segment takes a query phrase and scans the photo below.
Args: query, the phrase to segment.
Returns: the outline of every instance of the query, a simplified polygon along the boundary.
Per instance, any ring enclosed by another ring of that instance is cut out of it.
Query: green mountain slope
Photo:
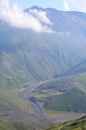
[[[47,130],[85,130],[86,128],[86,116],[84,117],[83,117],[80,119],[68,122],[64,123],[60,125],[55,126]]]
[[[64,77],[66,76],[59,78],[50,81],[46,81],[46,82],[38,86],[33,92],[31,96],[35,97],[37,101],[37,102],[42,103],[44,108],[46,109],[58,111],[63,111],[76,112],[80,112],[85,113],[86,111],[86,71],[83,72],[85,73],[79,73],[84,68],[85,71],[86,65],[85,67],[85,62],[84,62],[80,64],[79,64],[77,68],[75,65],[75,73],[72,69],[70,70],[71,74],[71,75]],[[72,75],[72,72],[74,72],[74,75]],[[77,70],[79,71],[76,71]]]
[[[1,121],[0,124],[0,130],[36,130],[41,129],[39,130],[44,130],[50,127],[49,126],[45,121],[45,123],[37,122],[32,123],[32,122],[27,123],[22,121],[18,121],[6,120],[8,121],[5,120],[3,121]]]
[[[82,73],[86,72],[86,61],[84,61],[82,62],[77,65],[73,67],[68,71],[64,74],[66,75],[74,74],[78,73]]]
[[[80,16],[83,15],[83,12],[79,17],[79,14],[70,12],[64,12],[53,9],[45,9],[46,12],[52,23],[53,23],[50,28],[51,28],[57,32],[55,33],[37,33],[32,31],[28,29],[21,29],[10,27],[9,25],[2,21],[0,21],[0,85],[3,86],[14,86],[25,87],[29,84],[38,82],[53,78],[56,75],[63,74],[71,68],[82,61],[85,60],[86,56],[86,42],[85,31],[84,32],[84,35],[82,31],[84,27],[84,30],[85,30],[85,20],[84,18]],[[68,20],[72,17],[74,17],[75,21],[73,20]]]
[[[86,111],[86,94],[83,94],[85,93],[75,88],[61,95],[55,97],[50,100],[50,102],[48,102],[48,103],[45,107],[48,109],[59,111],[64,111],[77,112],[81,112],[85,113]]]

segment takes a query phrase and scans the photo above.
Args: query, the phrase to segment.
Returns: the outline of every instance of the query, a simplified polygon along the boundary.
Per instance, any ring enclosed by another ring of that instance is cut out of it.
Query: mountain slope
[[[82,73],[86,72],[86,60],[78,64],[73,67],[70,68],[72,69],[70,69],[66,72],[63,74],[53,76],[56,78],[63,77],[76,74],[81,73]]]
[[[55,126],[54,126],[51,128],[47,130],[85,130],[86,128],[86,116],[85,116],[81,118],[80,119],[68,122]]]
[[[52,23],[53,24],[49,26],[57,33],[39,33],[32,31],[28,29],[21,29],[12,27],[2,21],[0,21],[0,73],[0,86],[16,86],[25,87],[29,84],[38,82],[53,78],[54,75],[63,74],[71,68],[82,61],[85,60],[86,56],[86,41],[85,32],[86,26],[85,19],[84,19],[80,16],[83,15],[83,13],[79,16],[77,13],[59,11],[54,9],[48,9],[44,9],[45,12],[46,10],[47,15],[50,19]],[[35,8],[40,10],[42,8],[33,7],[34,10]],[[84,27],[84,35],[82,31]],[[73,17],[73,20],[69,19]],[[25,12],[28,13],[28,10]]]
[[[78,73],[82,73],[86,72],[86,61],[84,61],[80,63],[73,67],[68,71],[64,74],[67,75],[68,74],[69,75]]]
[[[75,112],[79,112],[86,113],[86,104],[85,106],[86,102],[86,65],[85,67],[86,62],[84,60],[84,62],[76,66],[68,72],[71,72],[65,76],[55,79],[47,81],[44,83],[43,83],[40,85],[33,91],[31,96],[37,99],[36,100],[36,101],[42,104],[45,109],[53,110],[58,111],[64,111]],[[84,72],[82,71],[83,69],[84,71]]]
[[[65,93],[61,95],[57,96],[53,98],[52,98],[50,102],[47,103],[49,104],[45,106],[45,108],[58,111],[68,111],[72,112],[70,111],[75,112],[79,112],[86,113],[86,94],[83,92],[75,88],[73,89],[72,90]]]

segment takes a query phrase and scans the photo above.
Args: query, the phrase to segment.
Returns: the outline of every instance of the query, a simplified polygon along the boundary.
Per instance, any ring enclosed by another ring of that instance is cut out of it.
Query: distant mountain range
[[[8,24],[1,20],[0,23],[0,86],[11,86],[9,87],[17,86],[24,87],[28,86],[28,84],[36,83],[37,82],[46,80],[51,79],[56,75],[64,74],[64,73],[68,72],[69,69],[71,69],[78,64],[86,60],[86,15],[85,13],[77,12],[67,12],[61,11],[51,8],[43,9],[39,7],[35,6],[33,7],[25,10],[26,14],[31,9],[41,10],[45,11],[52,24],[48,26],[56,33],[38,33],[28,29],[21,29],[12,27],[8,25]]]

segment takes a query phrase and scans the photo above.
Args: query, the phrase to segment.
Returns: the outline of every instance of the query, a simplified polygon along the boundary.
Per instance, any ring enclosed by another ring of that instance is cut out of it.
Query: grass
[[[74,75],[73,75],[61,78],[56,79],[56,80],[46,82],[41,85],[33,91],[32,96],[34,96],[37,100],[38,101],[45,107],[45,109],[51,110],[59,112],[60,110],[63,114],[63,112],[86,112],[85,107],[86,109],[86,79],[85,81],[86,77],[86,73],[82,73]]]
[[[53,116],[57,116],[55,117],[60,116],[64,115],[63,116],[65,115],[75,114],[77,113],[65,111],[60,111],[47,109],[42,109],[44,110],[44,114],[45,113],[48,115]]]
[[[86,117],[82,117],[84,118],[79,118],[81,119],[71,121],[65,122],[61,124],[53,126],[50,128],[49,129],[49,125],[45,124],[48,122],[43,122],[43,124],[39,123],[41,122],[37,123],[34,123],[34,126],[33,123],[29,122],[27,123],[20,121],[13,121],[9,120],[7,121],[3,120],[5,121],[0,121],[0,130],[86,130]]]
[[[61,95],[59,95],[55,97],[53,97],[45,107],[48,109],[59,111],[63,111],[76,112],[86,112],[86,94],[85,96],[84,92],[81,91],[75,88]]]
[[[18,96],[19,88],[12,88],[0,87],[0,100],[6,100],[11,102],[17,105],[21,108],[27,110],[29,110],[29,107],[26,101],[23,100]]]
[[[16,130],[28,130],[28,126],[23,123],[23,124],[20,122],[14,122],[13,124]]]
[[[32,116],[28,114],[30,113],[27,112],[31,112],[31,108],[29,107],[27,102],[21,99],[18,95],[18,92],[21,90],[18,88],[10,88],[0,87],[0,130],[39,130],[37,129],[43,130],[47,128],[49,128],[50,125],[48,121],[42,121],[44,122],[38,121],[35,120],[33,114]],[[16,109],[16,105],[20,107],[19,112],[20,112],[19,114],[17,113],[19,115],[16,115],[16,112],[14,111],[18,111]],[[23,114],[26,110],[27,114],[26,112],[24,116],[22,113],[23,111]],[[15,116],[17,116],[22,119],[20,119],[16,118]],[[10,120],[10,118],[8,117],[12,116],[12,120]]]
[[[16,121],[4,121],[0,122],[0,130],[29,130],[30,126],[29,128],[29,125],[25,124],[27,123]]]
[[[46,130],[47,127],[48,129],[50,125],[49,124],[46,120],[46,122],[28,122],[28,123],[20,121],[16,121],[8,120],[9,121],[3,120],[5,121],[0,121],[0,130]]]
[[[46,130],[86,130],[86,117],[84,117],[82,118],[77,120],[71,121],[58,125],[52,127],[52,128]]]
[[[1,122],[0,123],[0,130],[10,130],[12,129],[8,127]]]

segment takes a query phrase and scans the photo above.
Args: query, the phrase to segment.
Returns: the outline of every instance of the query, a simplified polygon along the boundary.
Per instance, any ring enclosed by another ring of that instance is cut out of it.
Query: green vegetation
[[[5,119],[4,121],[0,121],[0,130],[44,130],[48,128],[49,128],[49,123],[44,121],[45,122],[28,122],[28,123],[21,121],[16,121],[8,120],[6,121]]]
[[[21,99],[18,95],[18,93],[20,89],[16,88],[10,88],[6,87],[8,88],[0,87],[0,100],[6,100],[13,103],[17,105],[21,108],[26,110],[30,110],[29,109],[27,102]]]
[[[86,73],[82,73],[74,75],[73,75],[57,79],[52,81],[48,81],[42,84],[33,91],[32,96],[34,96],[35,97],[37,101],[41,103],[45,109],[59,111],[57,112],[62,111],[62,113],[65,112],[69,112],[67,111],[72,112],[86,112],[86,82]]]
[[[86,94],[83,94],[85,93],[81,91],[75,88],[61,95],[59,95],[51,99],[45,107],[48,109],[59,111],[63,111],[76,112],[84,112],[82,113],[86,112]]]
[[[76,120],[68,122],[58,125],[55,126],[49,129],[46,130],[86,130],[86,117],[83,117],[83,118]]]
[[[27,123],[20,121],[10,121],[12,120],[6,121],[0,121],[0,130],[39,130],[37,129],[44,130],[86,130],[86,117],[83,117],[83,118],[76,120],[71,121],[63,123],[63,124],[56,125],[51,128],[48,129],[49,126],[48,125],[46,126],[46,124],[47,123],[39,124],[41,123],[36,124],[35,121],[33,126],[33,123],[29,124],[31,123]],[[48,127],[46,128],[44,127]]]
[[[31,130],[29,129],[33,130],[29,124],[30,123],[27,124],[23,122],[19,121],[1,121],[0,124],[0,130]]]
[[[14,122],[13,124],[15,129],[18,130],[23,130],[21,129],[28,130],[28,125],[23,124],[25,123],[18,122]]]

